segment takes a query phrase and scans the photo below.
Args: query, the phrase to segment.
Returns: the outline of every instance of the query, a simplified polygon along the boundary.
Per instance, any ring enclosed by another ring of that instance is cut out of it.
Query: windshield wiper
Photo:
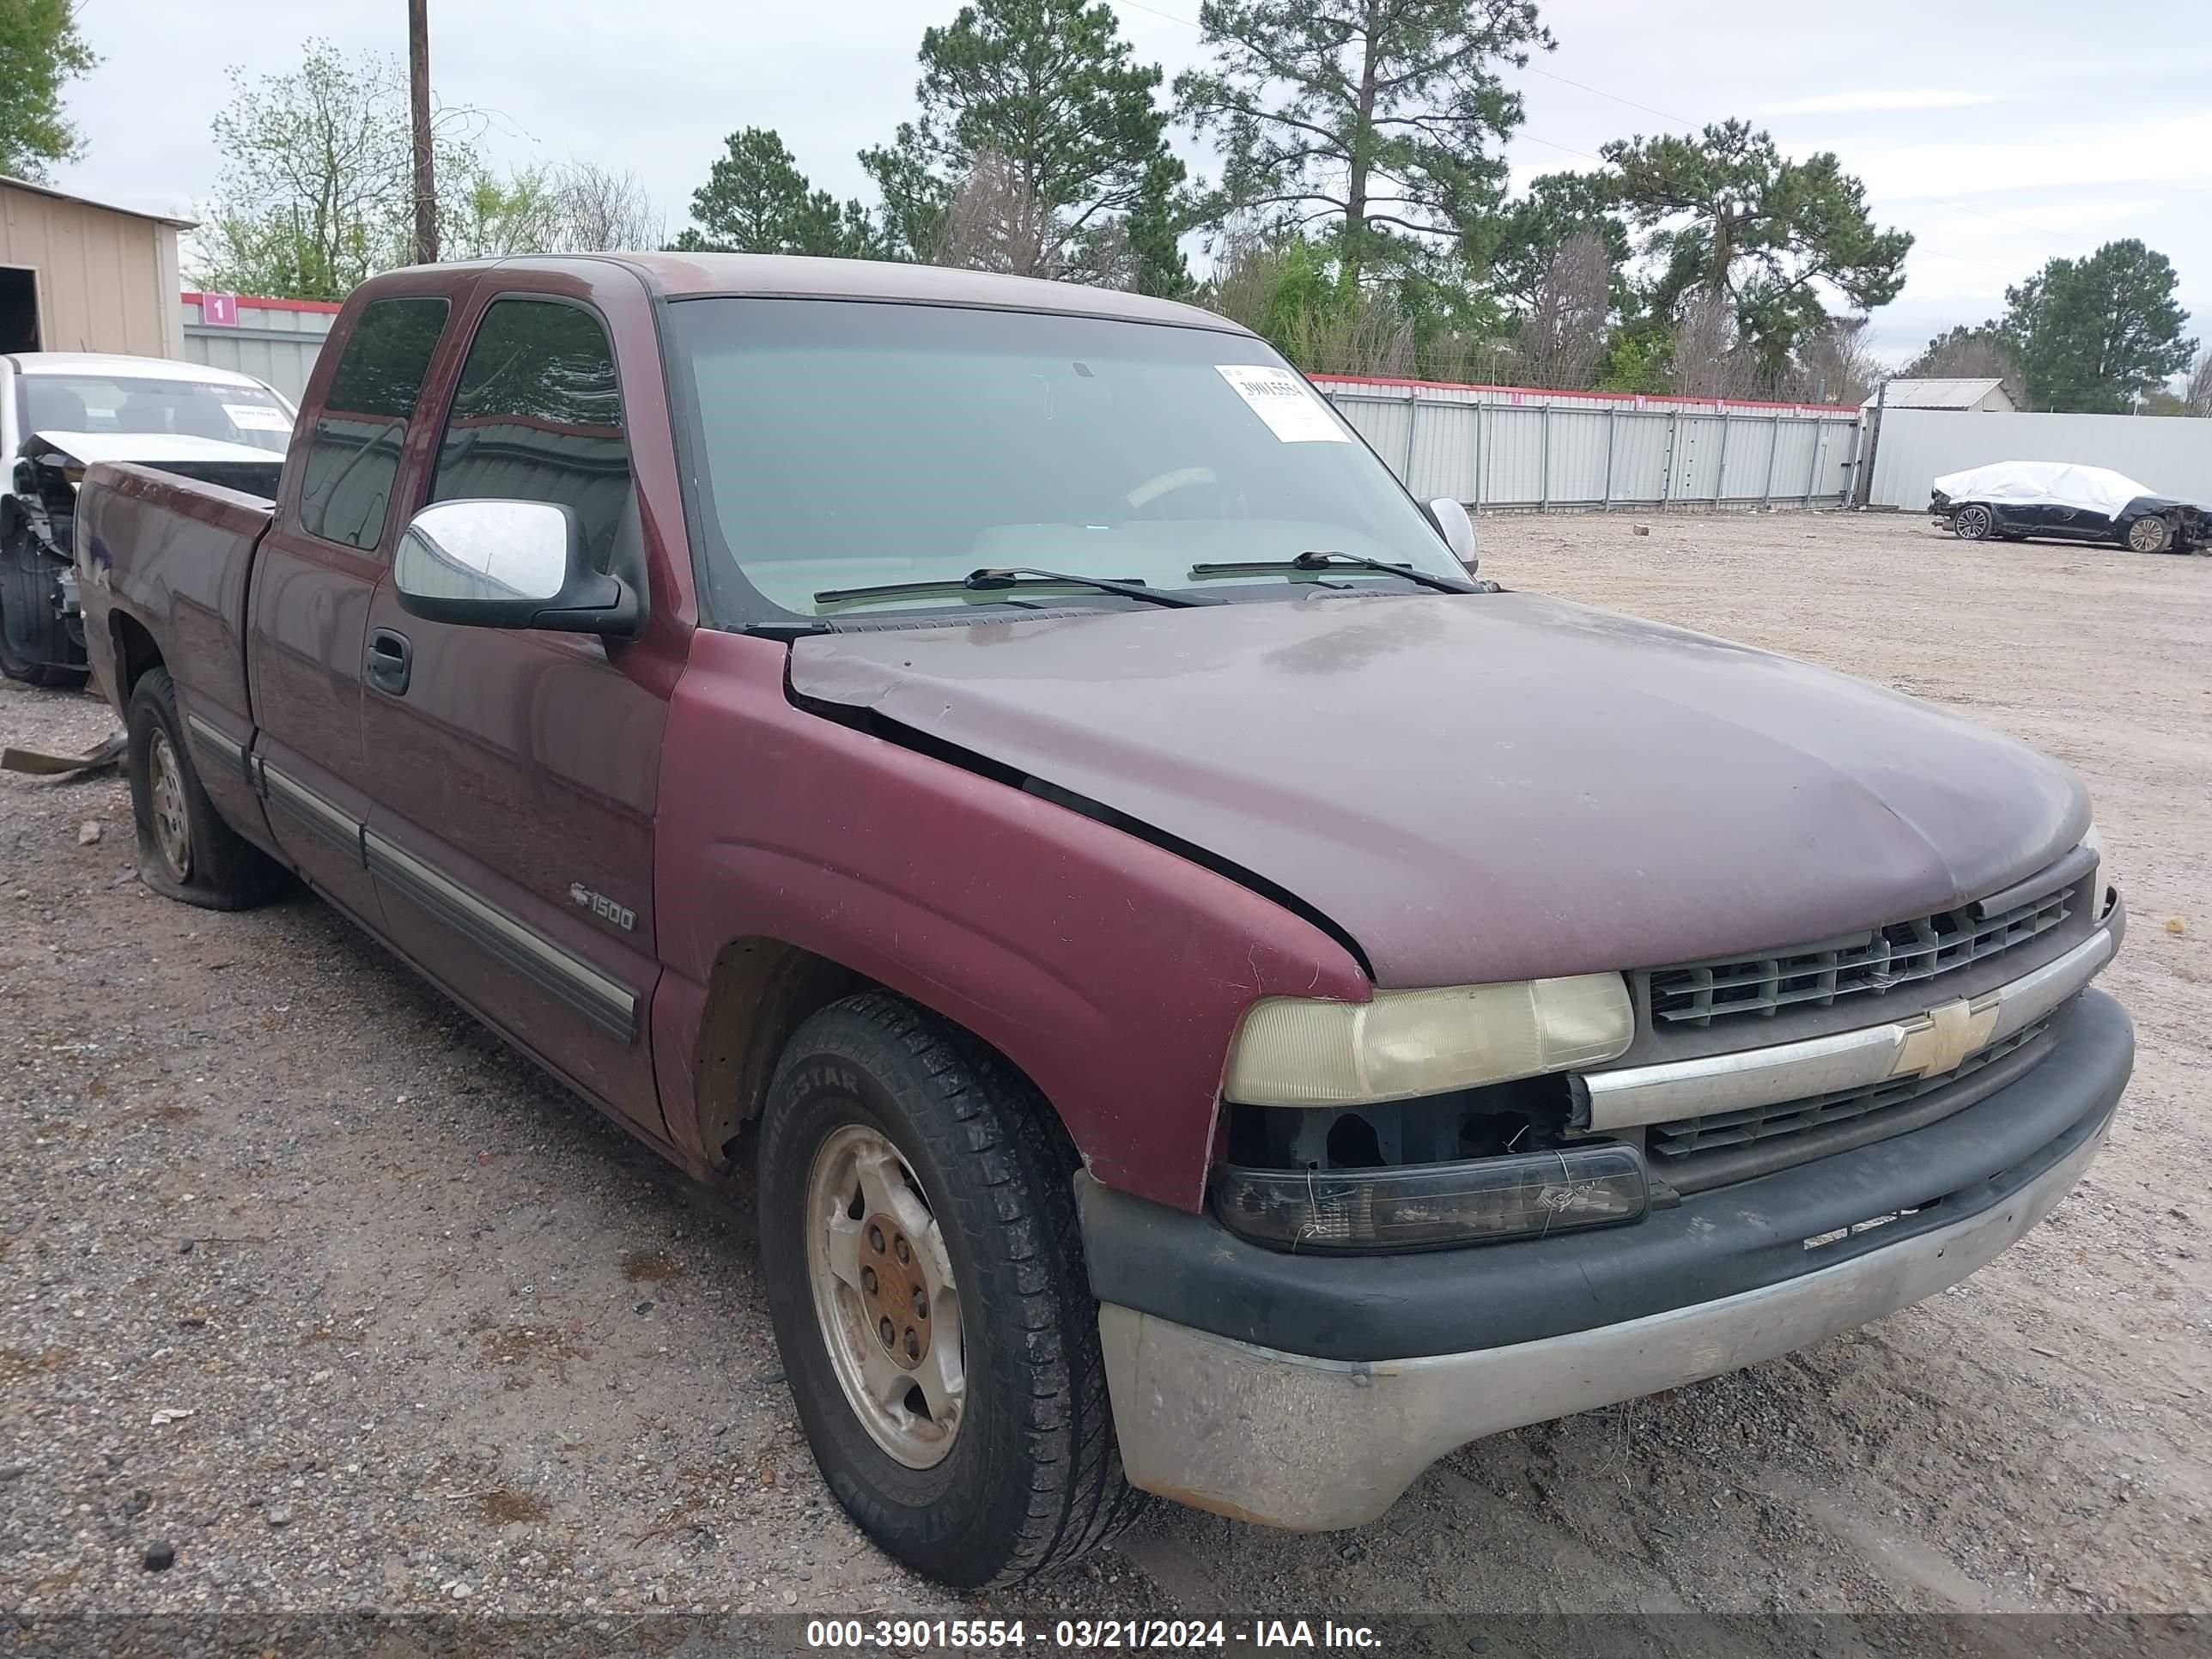
[[[1188,608],[1220,602],[1151,588],[1134,579],[1118,580],[1024,567],[978,568],[963,578],[945,579],[816,592],[812,599],[819,605],[928,592],[971,592],[1057,586],[1085,587],[1168,607]]]
[[[1287,571],[1319,572],[1333,569],[1363,568],[1398,576],[1437,591],[1453,593],[1474,593],[1496,591],[1491,586],[1435,575],[1409,565],[1394,563],[1334,550],[1308,550],[1290,560],[1201,563],[1192,566],[1189,574],[1194,577]]]

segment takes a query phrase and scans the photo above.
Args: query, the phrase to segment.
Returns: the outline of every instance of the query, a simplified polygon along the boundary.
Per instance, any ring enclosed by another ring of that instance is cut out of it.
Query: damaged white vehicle
[[[72,560],[76,487],[86,467],[97,461],[132,461],[261,496],[272,495],[297,411],[270,387],[246,375],[201,364],[104,354],[28,353],[0,356],[0,453],[11,462],[0,487],[0,674],[40,685],[75,685],[85,679],[87,663]]]
[[[2112,543],[2140,553],[2200,551],[2212,538],[2212,509],[2157,494],[2124,474],[2100,467],[2039,461],[1995,462],[1936,477],[1929,507],[1936,522],[1963,539],[2045,539]]]

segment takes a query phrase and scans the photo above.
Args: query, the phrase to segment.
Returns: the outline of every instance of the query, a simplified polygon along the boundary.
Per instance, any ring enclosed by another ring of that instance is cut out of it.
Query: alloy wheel
[[[2147,516],[2136,520],[2129,527],[2127,539],[2130,550],[2141,553],[2155,553],[2164,551],[2172,538],[2172,525],[2165,517]]]

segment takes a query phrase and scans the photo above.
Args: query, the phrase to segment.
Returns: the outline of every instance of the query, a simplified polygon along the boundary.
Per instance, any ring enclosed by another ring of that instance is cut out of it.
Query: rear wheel
[[[1978,541],[1990,538],[1996,528],[1994,515],[1990,507],[1978,503],[1971,503],[1959,508],[1954,515],[1953,524],[1954,533],[1960,539]]]
[[[140,877],[155,890],[185,902],[221,910],[244,908],[269,896],[283,884],[279,866],[224,823],[204,793],[185,743],[173,684],[165,668],[156,666],[142,676],[132,692],[126,715],[126,765],[137,830]]]
[[[2127,528],[2125,543],[2131,551],[2146,554],[2155,554],[2168,551],[2176,539],[2174,524],[2167,516],[2147,515],[2133,521]]]
[[[930,1578],[963,1588],[1015,1581],[1097,1547],[1138,1513],[1143,1499],[1123,1482],[1069,1182],[1077,1161],[1047,1103],[1005,1062],[963,1033],[888,993],[870,992],[835,1004],[805,1022],[786,1048],[770,1091],[759,1139],[760,1255],[780,1351],[817,1463],[836,1499],[884,1552]]]

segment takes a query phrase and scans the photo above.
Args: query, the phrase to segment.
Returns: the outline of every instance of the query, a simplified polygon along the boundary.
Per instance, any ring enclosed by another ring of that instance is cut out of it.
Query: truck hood
[[[34,434],[34,441],[88,465],[99,462],[126,462],[157,466],[179,463],[216,463],[279,468],[283,459],[281,453],[234,442],[189,434],[131,432],[79,432],[42,430]]]
[[[1652,966],[1815,941],[1962,904],[2063,856],[2088,827],[2087,793],[2071,770],[2025,746],[1880,687],[1726,641],[1526,593],[1483,596],[1351,596],[810,636],[793,644],[790,681],[799,696],[861,708],[1110,807],[1295,894],[1358,943],[1380,986],[1440,985]]]

